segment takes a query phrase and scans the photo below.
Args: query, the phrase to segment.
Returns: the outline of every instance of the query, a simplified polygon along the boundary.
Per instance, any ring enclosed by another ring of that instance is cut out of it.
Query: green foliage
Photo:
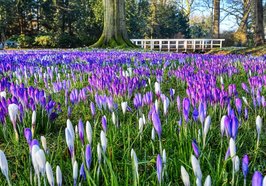
[[[20,47],[25,48],[31,47],[33,43],[34,39],[31,37],[24,34],[23,34],[19,35],[19,36],[17,40],[18,43]]]
[[[80,46],[81,41],[79,39],[77,36],[68,34],[69,33],[64,33],[60,35],[59,36],[57,40],[57,45],[62,48],[72,48]]]
[[[54,47],[55,45],[55,41],[53,37],[48,35],[43,35],[35,37],[35,41],[34,44],[38,46],[45,47]]]

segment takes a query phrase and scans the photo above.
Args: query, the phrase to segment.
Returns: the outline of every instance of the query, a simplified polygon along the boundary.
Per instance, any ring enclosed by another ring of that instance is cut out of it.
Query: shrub
[[[35,37],[35,40],[34,44],[38,46],[45,47],[43,48],[48,47],[55,47],[55,42],[53,37],[48,35],[42,35]]]
[[[23,34],[19,35],[19,36],[17,40],[18,43],[20,47],[24,48],[28,48],[32,46],[33,42],[33,38],[24,34]]]

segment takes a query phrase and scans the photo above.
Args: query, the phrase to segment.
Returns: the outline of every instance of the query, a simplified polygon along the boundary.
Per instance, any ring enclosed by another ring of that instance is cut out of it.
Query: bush
[[[45,48],[46,47],[55,47],[56,44],[54,38],[52,36],[46,35],[41,35],[36,37],[35,36],[35,40],[34,44],[37,46],[40,46]]]
[[[18,43],[20,47],[24,48],[28,48],[32,46],[34,39],[31,37],[24,34],[23,34],[19,35],[19,36],[17,40]]]

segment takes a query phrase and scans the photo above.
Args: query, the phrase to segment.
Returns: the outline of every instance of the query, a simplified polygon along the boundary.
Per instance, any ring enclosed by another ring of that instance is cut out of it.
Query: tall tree
[[[254,37],[255,44],[256,46],[263,45],[264,43],[264,35],[263,18],[263,7],[262,0],[254,0],[254,5],[255,21],[255,39]]]
[[[220,0],[213,0],[213,38],[219,38],[220,24]]]
[[[126,27],[125,10],[125,0],[103,0],[104,14],[104,26],[102,34],[98,41],[93,45],[91,46],[94,47],[135,47],[128,38]]]

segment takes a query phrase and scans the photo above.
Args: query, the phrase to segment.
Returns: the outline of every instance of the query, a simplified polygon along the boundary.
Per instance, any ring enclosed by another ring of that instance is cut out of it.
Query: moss
[[[119,49],[132,48],[136,48],[138,47],[129,41],[131,40],[125,39],[121,36],[120,36],[116,38],[114,38],[114,37],[108,40],[106,40],[104,35],[102,35],[97,42],[93,45],[90,47],[97,48],[115,48]]]

